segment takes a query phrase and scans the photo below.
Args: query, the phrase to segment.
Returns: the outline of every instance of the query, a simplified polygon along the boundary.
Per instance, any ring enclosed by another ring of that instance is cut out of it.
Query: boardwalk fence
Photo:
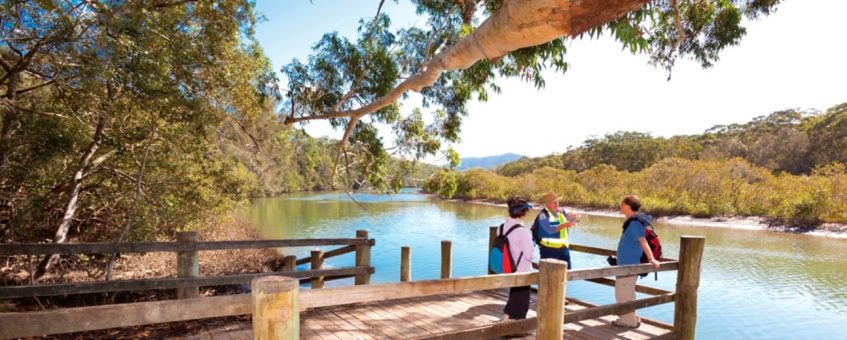
[[[375,240],[367,238],[367,231],[358,231],[362,237],[350,238],[290,239],[233,241],[218,241],[198,242],[194,232],[178,233],[178,242],[110,243],[45,244],[0,244],[0,256],[22,255],[76,254],[138,253],[159,252],[177,252],[177,278],[166,278],[49,284],[0,287],[0,299],[11,298],[33,297],[162,289],[176,289],[179,298],[193,298],[199,296],[199,287],[248,284],[255,278],[264,276],[281,275],[310,281],[316,277],[320,283],[314,288],[321,288],[324,280],[330,280],[357,277],[368,278],[375,271],[370,265],[370,248],[375,245]],[[254,273],[207,277],[199,277],[199,264],[197,252],[202,251],[291,247],[305,247],[308,246],[343,246],[323,253],[321,260],[313,262],[313,255],[298,260],[291,256],[285,257],[283,271],[267,273]],[[322,269],[324,259],[357,252],[357,266],[331,269]],[[296,265],[313,263],[311,270],[297,271]],[[358,261],[360,253],[367,253],[366,261]]]
[[[663,262],[657,271],[649,264],[584,269],[565,271],[566,263],[553,260],[545,260],[540,265],[541,272],[477,276],[460,278],[416,281],[294,291],[297,303],[289,303],[284,307],[262,311],[256,309],[254,297],[248,294],[74,308],[18,313],[0,313],[0,337],[8,338],[56,334],[150,324],[259,313],[275,313],[292,317],[267,319],[260,315],[252,316],[268,322],[278,322],[280,329],[290,329],[300,318],[292,316],[307,309],[447,294],[453,294],[539,284],[539,301],[549,301],[547,305],[540,306],[536,318],[504,322],[482,327],[426,337],[434,339],[460,339],[493,337],[535,330],[540,339],[561,338],[562,324],[632,311],[638,309],[676,301],[673,331],[668,338],[692,339],[696,320],[696,301],[704,239],[700,237],[682,237],[680,255],[681,261],[674,260]],[[623,303],[592,307],[569,313],[564,313],[564,297],[567,281],[583,280],[614,285],[614,281],[605,278],[679,269],[677,293],[641,286],[636,290],[653,296]],[[607,255],[610,250],[572,245],[571,250]],[[357,257],[357,263],[369,263],[369,252]],[[356,239],[363,244],[367,244],[365,239]]]

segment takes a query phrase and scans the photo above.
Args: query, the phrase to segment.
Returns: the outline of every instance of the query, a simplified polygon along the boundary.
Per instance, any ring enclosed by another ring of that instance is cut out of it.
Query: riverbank
[[[673,215],[671,216],[660,216],[656,217],[655,223],[672,225],[689,226],[693,225],[700,226],[737,229],[771,231],[804,234],[816,236],[847,239],[847,224],[826,223],[816,226],[803,226],[793,227],[770,224],[769,219],[761,217],[716,217],[706,218],[687,215]],[[562,206],[566,211],[573,211],[584,215],[623,218],[619,211],[608,209],[592,209],[569,206]],[[444,201],[493,206],[505,208],[507,204],[483,200],[448,199]],[[437,195],[421,192],[422,194],[441,199]]]

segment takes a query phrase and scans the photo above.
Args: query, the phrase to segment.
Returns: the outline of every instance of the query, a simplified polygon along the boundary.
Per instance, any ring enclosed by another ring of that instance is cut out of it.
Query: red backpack
[[[652,253],[654,258],[661,261],[663,259],[662,254],[662,246],[658,236],[655,232],[654,228],[652,224],[648,224],[645,228],[645,237]],[[641,263],[649,263],[648,258],[646,254],[642,254],[641,259]]]

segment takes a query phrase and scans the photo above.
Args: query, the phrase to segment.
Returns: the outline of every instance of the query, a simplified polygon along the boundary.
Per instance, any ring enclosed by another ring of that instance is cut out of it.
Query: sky
[[[569,147],[580,146],[585,139],[619,131],[639,131],[667,137],[675,135],[701,133],[712,126],[746,122],[755,117],[790,108],[824,110],[847,100],[847,24],[843,20],[843,13],[847,13],[847,1],[831,0],[785,0],[774,14],[746,24],[747,34],[738,45],[724,50],[719,61],[712,68],[704,69],[697,63],[686,60],[678,61],[669,82],[665,71],[649,65],[647,55],[632,55],[609,37],[569,41],[566,59],[570,68],[564,75],[551,70],[545,73],[546,87],[538,91],[532,84],[515,79],[499,79],[502,94],[490,96],[488,102],[472,102],[462,125],[461,141],[453,147],[464,157],[478,157],[511,152],[534,157],[563,152]],[[336,31],[354,40],[359,19],[374,17],[379,0],[261,0],[257,0],[257,10],[267,19],[258,25],[257,38],[277,71],[294,58],[306,60],[314,43],[325,33]],[[400,0],[398,4],[386,0],[383,10],[391,16],[393,28],[425,24],[425,19],[416,16],[409,0]],[[312,135],[340,138],[344,131],[333,131],[325,122],[312,122],[305,128]],[[420,104],[414,95],[403,105],[403,113]],[[383,136],[391,138],[387,129]]]

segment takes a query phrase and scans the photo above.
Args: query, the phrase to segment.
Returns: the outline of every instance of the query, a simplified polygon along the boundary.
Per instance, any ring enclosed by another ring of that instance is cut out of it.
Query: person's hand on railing
[[[658,270],[660,268],[661,262],[657,259],[654,258],[650,260],[650,263],[653,264],[654,268]]]

